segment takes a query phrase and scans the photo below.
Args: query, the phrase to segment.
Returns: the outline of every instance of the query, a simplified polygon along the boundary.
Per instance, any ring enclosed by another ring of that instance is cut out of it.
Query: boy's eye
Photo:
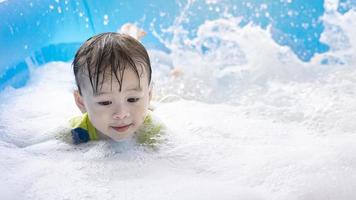
[[[98,102],[99,105],[103,105],[104,106],[112,104],[112,102],[110,101],[101,101],[103,102]]]
[[[139,101],[139,98],[128,98],[127,100],[128,102],[133,103]]]

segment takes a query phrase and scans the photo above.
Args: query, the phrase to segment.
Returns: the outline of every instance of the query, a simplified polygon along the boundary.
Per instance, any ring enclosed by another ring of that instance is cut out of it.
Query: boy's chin
[[[99,140],[112,140],[120,142],[120,141],[124,141],[131,140],[133,137],[134,135],[135,134],[130,132],[126,133],[119,133],[115,131],[108,133],[99,132],[98,135],[99,133]]]
[[[135,133],[123,133],[125,134],[121,133],[122,134],[118,133],[114,133],[112,134],[109,136],[107,136],[111,138],[111,139],[119,142],[124,141],[131,140],[133,138],[134,134]]]

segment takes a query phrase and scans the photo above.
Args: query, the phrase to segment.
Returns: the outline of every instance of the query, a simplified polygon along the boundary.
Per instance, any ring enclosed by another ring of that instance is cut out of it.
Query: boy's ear
[[[85,105],[84,104],[83,97],[80,95],[78,90],[75,90],[73,93],[75,101],[76,104],[79,109],[82,113],[85,113],[86,111]]]

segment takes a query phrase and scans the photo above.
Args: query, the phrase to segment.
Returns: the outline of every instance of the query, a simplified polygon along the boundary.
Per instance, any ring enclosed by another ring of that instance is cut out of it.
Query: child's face
[[[98,94],[93,94],[89,79],[85,80],[82,89],[82,97],[76,91],[75,96],[76,102],[79,108],[84,112],[88,112],[89,118],[93,125],[99,132],[99,136],[107,136],[116,141],[131,137],[135,132],[142,125],[148,110],[148,107],[151,96],[151,91],[148,85],[147,72],[142,73],[140,79],[140,85],[136,73],[130,69],[126,69],[122,81],[122,89],[119,91],[120,86],[115,77],[112,77],[112,84],[109,77],[104,83],[100,91],[100,84]]]

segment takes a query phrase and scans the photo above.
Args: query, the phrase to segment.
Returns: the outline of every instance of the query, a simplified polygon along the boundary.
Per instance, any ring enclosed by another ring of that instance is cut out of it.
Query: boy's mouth
[[[110,127],[117,131],[119,132],[123,132],[129,129],[132,124],[127,124],[129,125],[119,126],[115,126],[117,127],[112,126]]]

